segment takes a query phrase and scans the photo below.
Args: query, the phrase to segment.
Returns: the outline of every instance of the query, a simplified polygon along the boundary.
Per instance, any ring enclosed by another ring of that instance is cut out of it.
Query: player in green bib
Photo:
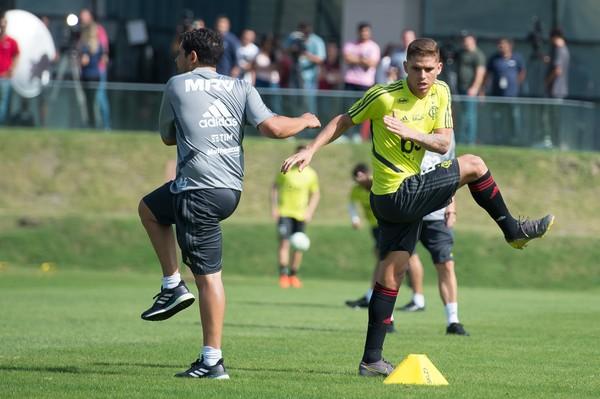
[[[442,68],[438,45],[433,39],[421,38],[412,42],[407,49],[407,59],[403,65],[408,77],[390,84],[373,86],[345,113],[334,117],[307,147],[283,161],[282,171],[286,172],[296,165],[302,170],[307,166],[318,149],[335,140],[352,126],[370,120],[373,139],[372,153],[373,177],[370,199],[372,208],[380,228],[380,260],[376,273],[377,277],[369,307],[369,319],[363,356],[359,366],[359,374],[363,376],[389,375],[394,367],[382,357],[383,345],[399,288],[405,275],[408,258],[414,252],[423,216],[448,205],[457,189],[467,184],[474,199],[500,227],[506,240],[512,247],[522,249],[530,240],[544,236],[554,221],[554,216],[548,215],[538,220],[515,219],[508,210],[499,189],[485,163],[480,157],[468,154],[438,164],[426,173],[420,174],[420,166],[425,150],[442,154],[448,151],[453,133],[451,98],[447,84],[437,80]]]

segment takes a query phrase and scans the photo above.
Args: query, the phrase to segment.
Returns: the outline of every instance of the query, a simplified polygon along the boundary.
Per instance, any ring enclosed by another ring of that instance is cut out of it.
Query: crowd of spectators
[[[401,32],[398,43],[389,43],[382,49],[374,37],[371,25],[366,22],[358,23],[356,39],[343,43],[326,41],[314,32],[310,24],[303,22],[299,23],[296,30],[280,38],[270,34],[258,35],[250,28],[243,29],[239,38],[230,30],[230,20],[225,16],[218,16],[214,28],[222,34],[225,46],[225,53],[218,67],[219,73],[248,80],[258,87],[364,91],[374,84],[392,82],[405,76],[403,64],[406,58],[406,48],[416,37],[416,32],[408,28]],[[513,49],[513,41],[508,38],[499,38],[497,42],[497,52],[485,55],[477,46],[477,39],[473,34],[463,33],[460,51],[454,56],[453,77],[449,85],[454,93],[471,97],[484,95],[510,97],[520,96],[527,71],[525,58]],[[554,28],[550,35],[550,48],[544,61],[547,65],[547,73],[543,76],[546,92],[549,97],[564,98],[568,95],[568,83],[569,53],[562,31]],[[197,27],[190,24],[189,29]]]

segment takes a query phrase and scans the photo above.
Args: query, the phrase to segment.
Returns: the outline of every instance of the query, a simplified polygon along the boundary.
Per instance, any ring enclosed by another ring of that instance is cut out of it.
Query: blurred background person
[[[317,113],[316,93],[311,92],[317,89],[320,66],[324,61],[326,57],[326,51],[325,44],[322,38],[312,32],[312,26],[305,22],[300,22],[296,31],[290,33],[285,42],[285,47],[291,59],[291,67],[289,79],[289,88],[300,88],[311,91],[304,94],[304,98],[306,102],[305,107],[312,113]]]
[[[243,29],[241,36],[241,44],[237,51],[237,63],[240,69],[240,78],[254,84],[255,80],[254,61],[259,52],[259,47],[255,44],[256,36],[254,31],[250,29]]]
[[[520,54],[513,52],[513,41],[507,38],[500,38],[497,43],[497,52],[488,60],[484,87],[489,86],[489,92],[492,96],[511,97],[519,97],[522,84],[526,76],[526,69],[523,57]],[[518,145],[520,141],[524,137],[521,133],[521,118],[520,107],[516,104],[506,103],[504,104],[497,104],[492,114],[493,125],[497,130],[495,136],[495,144],[506,145]]]
[[[458,133],[460,142],[472,145],[476,143],[477,127],[477,101],[474,99],[480,94],[485,76],[486,66],[486,59],[484,54],[477,46],[476,38],[471,34],[466,34],[462,40],[462,49],[458,52],[456,60],[457,74],[457,86],[458,94],[469,97],[462,102],[462,111],[459,131]]]
[[[389,43],[385,48],[384,52],[378,65],[376,71],[375,79],[376,83],[380,83],[385,84],[392,83],[400,78],[400,72],[398,66],[391,66],[391,54],[395,47],[395,44]]]
[[[344,86],[346,90],[365,91],[375,83],[375,77],[376,67],[380,60],[381,55],[379,45],[372,40],[372,32],[370,24],[362,21],[357,28],[357,40],[345,43],[343,51],[344,56],[344,60],[347,66],[344,76]]]
[[[278,48],[276,40],[272,34],[267,34],[262,36],[259,47],[259,51],[254,60],[253,65],[253,69],[255,77],[255,86],[258,88],[279,88],[281,80],[280,75],[280,66],[279,61],[281,57],[281,52]],[[279,95],[271,93],[263,94],[263,98],[272,111],[278,114],[282,114],[281,99]]]
[[[237,53],[240,46],[240,42],[236,36],[230,31],[230,21],[228,17],[222,15],[217,18],[215,24],[215,30],[221,34],[223,42],[224,51],[217,65],[217,73],[233,77],[238,77],[240,73],[240,69],[237,63]]]
[[[81,37],[78,45],[80,66],[80,77],[85,93],[88,118],[88,127],[95,128],[98,120],[96,116],[96,92],[101,89],[99,84],[101,77],[100,65],[103,53],[103,50],[99,40],[97,26],[94,22],[81,25]]]
[[[302,282],[298,277],[298,273],[303,257],[303,252],[296,250],[290,251],[290,236],[297,232],[305,232],[306,224],[311,222],[320,199],[320,194],[318,176],[316,171],[309,166],[300,171],[297,166],[286,173],[279,172],[272,187],[271,194],[271,211],[273,219],[277,222],[277,226],[279,238],[278,256],[279,266],[279,284],[281,288],[302,288]],[[296,151],[302,150],[305,146],[298,146]]]
[[[10,118],[9,118],[11,90],[11,82],[10,80],[13,75],[13,71],[18,61],[19,53],[19,47],[16,41],[6,33],[7,25],[7,20],[4,11],[0,15],[0,124],[6,124]]]
[[[100,24],[96,22],[92,12],[88,9],[82,9],[80,13],[80,21],[82,30],[87,29],[93,25],[95,27],[98,43],[101,49],[101,54],[98,62],[99,78],[94,100],[99,112],[101,120],[101,125],[104,130],[110,130],[111,126],[110,119],[110,106],[108,100],[106,87],[109,58],[109,41],[107,33],[104,27]]]
[[[320,90],[333,90],[340,89],[343,79],[341,69],[339,48],[337,43],[333,41],[327,42],[326,53],[326,57],[325,62],[321,65],[319,77],[319,82],[318,86]]]
[[[519,54],[513,52],[513,41],[507,38],[500,38],[497,43],[497,52],[488,60],[487,67],[486,82],[490,83],[490,93],[492,96],[513,97],[518,97],[520,93],[521,85],[526,76],[526,70],[523,57]]]
[[[407,56],[407,51],[408,47],[416,38],[416,34],[414,30],[410,29],[406,29],[402,31],[401,37],[401,41],[400,45],[396,47],[391,51],[390,58],[390,65],[398,69],[399,78],[406,78],[406,73],[403,66]]]
[[[560,28],[554,28],[550,34],[550,40],[551,46],[550,55],[546,60],[548,64],[548,68],[545,80],[546,93],[548,97],[557,98],[564,98],[568,96],[569,87],[568,82],[570,58],[569,50],[565,40],[563,32]]]

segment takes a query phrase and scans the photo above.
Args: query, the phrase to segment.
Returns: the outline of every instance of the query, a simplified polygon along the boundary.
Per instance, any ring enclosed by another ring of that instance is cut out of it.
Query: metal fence
[[[453,99],[453,114],[457,142],[464,144],[505,145],[511,146],[555,148],[565,150],[600,150],[599,118],[596,103],[583,101],[531,98],[468,97],[455,95]],[[84,92],[95,88],[82,89],[72,81],[54,82],[37,98],[26,100],[13,95],[10,125],[39,126],[55,129],[80,129],[90,127],[84,120],[83,114],[89,109],[91,113],[94,107],[86,107],[85,99],[94,99],[93,95],[86,96]],[[111,128],[115,130],[151,131],[156,130],[163,85],[123,83],[107,83],[107,94],[110,107]],[[264,101],[274,112],[285,115],[299,115],[305,112],[314,112],[324,124],[334,116],[345,111],[363,93],[344,91],[312,91],[292,89],[259,89]],[[368,130],[358,127],[350,134],[358,138],[368,139]],[[248,134],[257,134],[256,130],[249,128]],[[103,128],[99,122],[95,128]],[[96,120],[101,120],[98,113]]]

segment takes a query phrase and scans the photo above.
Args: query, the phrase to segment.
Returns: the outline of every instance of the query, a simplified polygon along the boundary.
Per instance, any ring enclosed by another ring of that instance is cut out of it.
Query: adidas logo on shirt
[[[199,125],[201,128],[224,127],[231,127],[238,126],[239,124],[238,120],[235,118],[233,116],[226,107],[221,101],[222,100],[216,99],[208,109],[201,117],[206,118],[199,121]]]

